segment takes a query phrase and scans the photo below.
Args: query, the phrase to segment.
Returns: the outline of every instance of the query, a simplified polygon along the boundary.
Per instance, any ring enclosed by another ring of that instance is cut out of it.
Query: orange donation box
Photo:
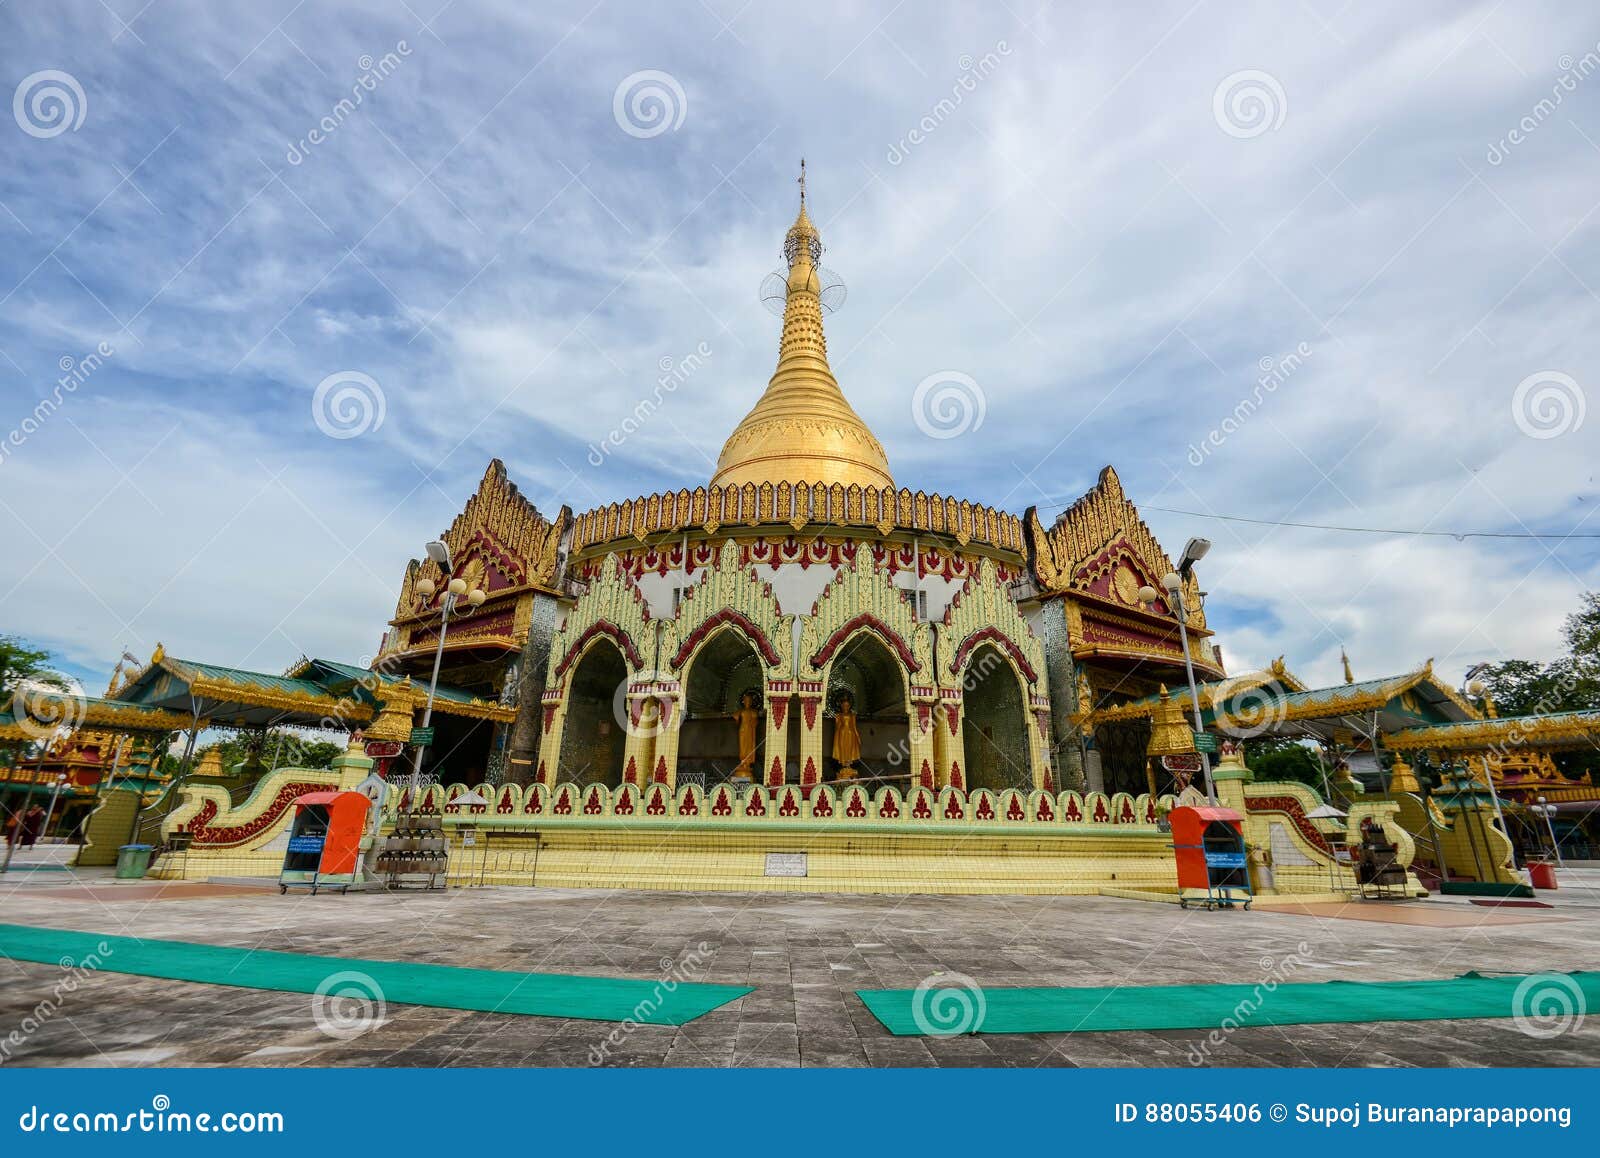
[[[1241,894],[1247,908],[1250,891],[1246,846],[1242,830],[1243,817],[1233,810],[1216,806],[1185,806],[1172,809],[1169,816],[1176,858],[1177,882],[1180,891],[1187,889],[1205,890],[1209,904],[1232,904],[1234,895]]]
[[[373,801],[358,791],[320,791],[300,795],[293,803],[295,814],[280,876],[280,893],[292,886],[307,886],[314,893],[326,885],[346,890],[357,878],[362,842]]]

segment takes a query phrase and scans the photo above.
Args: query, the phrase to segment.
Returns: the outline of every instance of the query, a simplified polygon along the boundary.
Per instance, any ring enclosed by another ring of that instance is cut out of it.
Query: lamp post
[[[63,788],[70,782],[70,776],[64,771],[57,774],[53,786],[46,817],[40,833],[41,837],[47,836],[54,820],[55,810],[59,795]]]
[[[1485,754],[1482,758],[1485,777],[1494,807],[1497,820],[1501,832],[1510,840],[1510,833],[1504,817],[1502,806],[1494,780],[1494,770]],[[1466,696],[1481,698],[1487,693],[1486,685],[1476,677],[1491,666],[1487,663],[1480,663],[1469,669],[1465,677],[1462,691]],[[1514,871],[1517,867],[1515,845],[1512,842],[1511,867]]]
[[[1535,805],[1531,806],[1530,810],[1542,815],[1545,820],[1557,861],[1559,866],[1564,867],[1564,859],[1561,853],[1558,839],[1553,826],[1553,815],[1557,810],[1555,805],[1548,803],[1547,798],[1543,796],[1539,796]]]
[[[1177,572],[1168,572],[1161,580],[1162,585],[1174,602],[1193,714],[1193,727],[1197,734],[1203,731],[1202,712],[1186,630],[1187,608],[1183,590],[1184,579],[1191,573],[1194,564],[1207,554],[1211,546],[1210,540],[1194,537],[1187,541]],[[1214,806],[1218,803],[1213,781],[1209,753],[1202,751],[1200,755],[1207,797],[1210,804]],[[1147,607],[1155,602],[1156,592],[1147,586],[1140,589],[1139,598]]]
[[[429,728],[450,616],[460,598],[464,595],[469,608],[460,615],[467,615],[481,606],[487,595],[476,587],[469,589],[466,581],[459,577],[448,578],[440,613],[440,625],[422,725],[423,730]],[[447,577],[452,569],[452,562],[448,545],[441,541],[432,541],[427,544],[426,550],[429,558],[438,565]],[[422,763],[426,744],[420,744],[415,746],[411,785],[413,793],[420,787]],[[425,600],[430,600],[438,590],[432,579],[422,578],[414,585],[414,592]]]

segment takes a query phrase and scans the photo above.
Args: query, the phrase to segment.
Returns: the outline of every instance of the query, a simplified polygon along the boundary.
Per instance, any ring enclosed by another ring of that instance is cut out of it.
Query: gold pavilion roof
[[[712,482],[713,487],[735,487],[747,484],[826,481],[865,487],[894,487],[884,448],[846,400],[829,366],[823,324],[819,265],[823,244],[806,210],[803,167],[800,211],[785,240],[784,255],[789,269],[778,364],[763,395],[730,435],[721,452]]]

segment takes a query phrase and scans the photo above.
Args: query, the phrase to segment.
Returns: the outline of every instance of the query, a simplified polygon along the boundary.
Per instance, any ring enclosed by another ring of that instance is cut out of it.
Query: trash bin
[[[139,879],[145,876],[150,860],[153,846],[146,844],[130,844],[119,847],[114,877],[118,879]]]
[[[1531,883],[1535,889],[1554,890],[1558,888],[1554,865],[1546,860],[1530,859],[1527,863]]]

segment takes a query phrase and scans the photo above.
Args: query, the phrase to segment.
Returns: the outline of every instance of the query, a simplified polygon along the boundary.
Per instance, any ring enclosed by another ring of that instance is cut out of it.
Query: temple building
[[[708,486],[644,496],[577,515],[564,508],[548,519],[522,497],[496,460],[466,510],[445,535],[458,574],[488,598],[448,628],[442,680],[519,706],[516,722],[499,732],[454,729],[438,738],[427,759],[445,778],[474,783],[490,768],[521,784],[717,783],[735,774],[770,785],[831,782],[846,768],[875,782],[938,788],[1147,790],[1146,727],[1120,721],[1087,731],[1083,723],[1096,704],[1130,698],[1185,678],[1180,632],[1164,596],[1147,605],[1137,597],[1174,568],[1107,467],[1093,490],[1046,529],[1038,519],[896,485],[884,447],[851,407],[829,364],[818,270],[823,244],[803,199],[783,243],[788,272],[777,365],[765,390],[727,438]],[[433,656],[447,577],[437,563],[422,560],[409,567],[378,668],[424,680]],[[1186,575],[1191,657],[1203,679],[1222,676],[1193,574]],[[833,754],[842,710],[861,747],[846,763]],[[739,750],[740,713],[759,714],[755,760]],[[619,726],[613,701],[626,704],[628,726]]]
[[[1260,671],[1229,674],[1210,630],[1195,568],[1175,566],[1107,465],[1091,490],[1052,521],[901,485],[879,440],[851,406],[827,358],[819,236],[802,188],[799,213],[784,238],[784,307],[777,362],[765,389],[727,438],[707,485],[629,498],[584,512],[537,510],[495,460],[434,551],[405,567],[393,616],[371,668],[308,658],[279,676],[158,655],[91,712],[123,711],[128,729],[199,731],[291,725],[354,733],[350,755],[333,772],[278,768],[242,804],[217,785],[190,784],[164,802],[160,830],[191,842],[181,874],[275,871],[293,796],[378,771],[392,784],[387,809],[440,808],[449,823],[488,827],[478,879],[571,885],[891,891],[1171,893],[1174,876],[1166,810],[1203,789],[1206,766],[1190,711],[1188,672],[1197,680],[1201,729],[1229,742],[1214,777],[1217,798],[1243,815],[1265,895],[1341,895],[1355,881],[1348,852],[1367,829],[1384,831],[1406,864],[1508,885],[1517,879],[1488,770],[1445,797],[1417,797],[1399,754],[1428,750],[1476,761],[1513,731],[1566,744],[1600,737],[1600,711],[1555,723],[1493,720],[1424,665],[1402,676],[1311,689],[1279,661]],[[1320,787],[1253,781],[1248,740],[1265,734],[1306,738],[1378,771],[1366,793],[1341,761]],[[421,728],[436,662],[433,716]]]

